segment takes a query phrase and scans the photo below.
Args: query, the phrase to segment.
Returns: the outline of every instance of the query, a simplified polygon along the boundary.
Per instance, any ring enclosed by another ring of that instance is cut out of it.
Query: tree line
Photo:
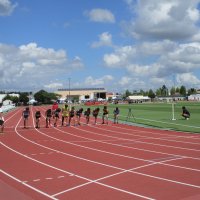
[[[12,96],[8,94],[3,98],[3,102],[5,100],[11,100],[14,104],[19,105],[27,105],[31,97],[33,96],[36,101],[43,104],[51,104],[53,100],[54,101],[55,101],[61,96],[59,95],[54,93],[50,93],[44,90],[40,90],[33,95],[32,92],[14,92],[12,93],[19,94],[19,97],[15,96]],[[3,94],[5,94],[4,92]]]
[[[14,104],[18,105],[20,104],[27,105],[29,101],[31,96],[34,96],[34,99],[38,102],[44,104],[51,104],[53,100],[54,101],[58,100],[60,97],[60,95],[55,93],[44,91],[46,90],[40,90],[33,95],[32,92],[10,92],[10,94],[13,93],[19,94],[19,97],[9,95],[9,93],[4,97],[3,101],[6,100],[11,100]],[[154,91],[151,89],[150,89],[147,91],[145,91],[141,89],[140,91],[135,91],[131,92],[127,89],[123,95],[123,98],[125,98],[132,95],[141,95],[150,97],[152,99],[156,97],[157,96],[167,96],[171,95],[172,96],[177,94],[178,95],[185,96],[198,93],[196,92],[198,91],[194,88],[191,88],[187,90],[185,86],[182,85],[181,87],[172,87],[169,89],[165,86],[167,85],[163,85],[163,86],[159,88]],[[6,92],[2,91],[0,91],[0,94],[6,94]]]
[[[150,89],[147,91],[142,90],[142,89],[139,91],[135,91],[131,92],[127,89],[124,94],[123,97],[125,97],[125,98],[132,95],[140,95],[147,96],[151,98],[155,98],[157,96],[165,96],[163,97],[169,96],[173,96],[177,94],[178,95],[184,96],[188,96],[192,94],[196,94],[197,92],[198,91],[194,88],[191,88],[187,90],[185,86],[182,85],[181,87],[171,87],[169,90],[166,85],[163,85],[163,86],[159,88],[154,91],[151,89]]]

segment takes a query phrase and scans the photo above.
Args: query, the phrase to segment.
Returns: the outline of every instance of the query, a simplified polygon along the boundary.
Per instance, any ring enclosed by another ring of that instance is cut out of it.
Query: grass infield
[[[191,132],[196,133],[200,133],[200,102],[178,102],[174,104],[174,118],[173,118],[172,107],[172,103],[149,103],[127,104],[108,104],[109,114],[109,119],[112,120],[113,118],[113,111],[117,106],[120,110],[119,120],[123,122],[133,123],[137,125],[144,126],[149,126],[157,128],[168,129],[179,131]],[[191,115],[190,119],[186,120],[181,116],[182,110],[182,106],[186,106],[186,108],[190,111]],[[102,112],[103,106],[97,106],[100,108],[100,112]],[[96,107],[90,106],[92,111]],[[84,111],[86,108],[84,105]],[[132,111],[129,113],[129,109]],[[177,119],[173,121],[172,119]],[[130,113],[130,118],[129,116]]]

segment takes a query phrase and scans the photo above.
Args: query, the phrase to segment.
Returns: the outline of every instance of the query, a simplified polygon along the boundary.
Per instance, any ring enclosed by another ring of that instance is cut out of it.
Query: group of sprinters
[[[51,121],[52,116],[54,120],[54,126],[57,126],[57,122],[59,118],[59,113],[62,112],[62,124],[60,125],[64,126],[64,122],[66,125],[70,125],[72,120],[73,120],[75,126],[76,124],[76,120],[78,125],[80,125],[80,119],[83,112],[83,109],[81,108],[77,110],[73,107],[69,109],[67,104],[61,109],[59,108],[57,103],[54,103],[51,109],[46,110],[45,114],[46,118],[46,127],[49,128]],[[106,123],[107,125],[108,123],[108,116],[109,112],[106,105],[105,107],[104,105],[102,119],[102,124]],[[25,109],[22,114],[24,119],[24,128],[26,128],[29,115],[30,115],[29,107],[25,108]],[[1,109],[2,105],[0,102],[0,128],[1,126],[0,132],[3,132],[4,128],[4,120],[2,108]],[[190,113],[186,108],[184,105],[182,108],[182,114],[181,114],[187,121],[190,117]],[[35,113],[36,123],[36,128],[40,128],[40,121],[41,115],[40,111],[36,111]],[[87,109],[84,113],[84,114],[86,118],[86,122],[88,125],[90,118],[91,110],[92,109],[88,108]],[[93,116],[94,116],[95,124],[97,123],[97,118],[99,114],[100,109],[99,108],[95,108],[92,112]],[[113,113],[114,115],[114,123],[118,123],[119,110],[117,106]]]
[[[75,110],[75,107],[71,107],[71,110],[67,104],[66,103],[62,109],[60,109],[57,103],[53,103],[51,110],[50,108],[46,110],[45,114],[46,120],[46,128],[50,127],[52,117],[54,121],[53,125],[54,125],[55,128],[57,126],[58,120],[60,116],[60,113],[62,113],[62,119],[61,126],[65,126],[63,125],[70,126],[72,122],[74,126],[78,125],[82,125],[81,124],[80,120],[83,113],[83,108],[79,108],[78,110]],[[99,114],[100,110],[99,108],[96,108],[92,111],[92,113],[90,108],[86,108],[88,109],[84,111],[84,115],[86,119],[86,124],[89,124],[90,119],[90,115],[92,114],[94,118],[94,124],[97,124],[97,118]],[[109,112],[106,105],[105,107],[104,105],[102,119],[102,124],[108,124],[108,116]],[[29,115],[30,115],[29,107],[26,107],[22,114],[24,119],[24,128],[26,128]],[[35,113],[36,124],[36,128],[40,128],[40,123],[41,113],[38,109]],[[119,110],[117,106],[113,113],[114,115],[114,123],[118,123]]]

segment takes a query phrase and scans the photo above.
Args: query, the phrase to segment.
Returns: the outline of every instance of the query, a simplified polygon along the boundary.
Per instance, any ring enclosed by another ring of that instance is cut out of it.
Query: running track
[[[85,125],[73,127],[59,127],[44,128],[45,124],[44,116],[41,118],[41,129],[35,129],[33,114],[38,107],[31,107],[31,116],[29,120],[29,129],[23,129],[22,112],[22,107],[8,113],[5,117],[6,121],[5,126],[5,133],[0,135],[0,200],[11,200],[15,199],[26,200],[31,200],[35,199],[40,200],[50,199],[69,200],[105,200],[109,199],[118,200],[150,199],[175,200],[181,199],[188,200],[200,200],[200,134],[194,134],[137,127],[120,124],[101,125],[99,120],[99,125],[93,125],[92,117],[89,125]],[[46,108],[40,106],[43,116]],[[82,121],[84,124],[85,120],[83,117]]]

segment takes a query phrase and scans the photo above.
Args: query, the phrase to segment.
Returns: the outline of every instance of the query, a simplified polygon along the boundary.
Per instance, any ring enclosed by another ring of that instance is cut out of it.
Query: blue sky
[[[44,89],[50,91],[54,91],[60,88],[68,88],[69,79],[70,77],[71,87],[77,88],[84,87],[104,87],[110,92],[122,92],[127,89],[131,91],[140,89],[147,90],[151,89],[155,90],[165,84],[169,88],[175,85],[179,87],[184,84],[188,89],[192,87],[200,88],[200,17],[199,6],[200,0],[192,0],[188,1],[178,0],[93,0],[0,0],[0,90],[38,91],[40,89]]]

